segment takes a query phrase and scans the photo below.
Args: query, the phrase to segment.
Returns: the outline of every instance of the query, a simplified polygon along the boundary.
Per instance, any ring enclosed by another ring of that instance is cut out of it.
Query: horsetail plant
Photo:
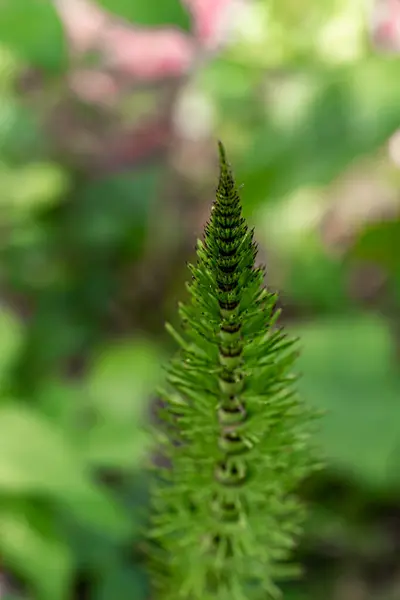
[[[291,371],[297,355],[294,342],[275,326],[280,312],[274,308],[278,297],[263,287],[264,270],[255,266],[257,247],[243,216],[239,195],[223,146],[220,142],[220,178],[210,218],[205,228],[204,240],[197,243],[197,264],[189,266],[192,276],[188,289],[191,297],[190,303],[179,306],[184,338],[168,324],[167,328],[181,348],[167,368],[168,389],[160,391],[162,397],[160,443],[168,464],[158,467],[151,498],[152,502],[148,562],[154,589],[154,600],[253,600],[274,598],[280,594],[275,582],[293,572],[288,559],[300,531],[304,508],[294,495],[299,483],[317,466],[309,440],[314,413],[305,406],[296,394],[294,383],[296,378]]]

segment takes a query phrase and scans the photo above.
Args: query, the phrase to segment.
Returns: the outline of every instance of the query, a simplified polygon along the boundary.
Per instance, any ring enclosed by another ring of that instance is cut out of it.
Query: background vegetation
[[[151,416],[154,390],[162,377],[161,366],[174,348],[163,329],[164,320],[176,320],[175,305],[183,295],[186,267],[208,215],[216,183],[216,137],[224,140],[242,188],[246,215],[255,227],[262,261],[268,266],[268,285],[280,292],[285,325],[302,337],[301,387],[309,402],[327,411],[319,437],[329,465],[300,491],[310,504],[309,520],[298,554],[306,576],[285,588],[285,600],[394,600],[400,596],[400,245],[399,188],[400,64],[396,54],[398,15],[382,0],[371,26],[364,0],[304,0],[202,1],[97,0],[97,8],[80,0],[2,0],[0,7],[0,451],[0,598],[45,600],[148,600],[149,594],[141,557],[140,530],[146,519],[147,493],[144,466],[153,449],[143,426]]]

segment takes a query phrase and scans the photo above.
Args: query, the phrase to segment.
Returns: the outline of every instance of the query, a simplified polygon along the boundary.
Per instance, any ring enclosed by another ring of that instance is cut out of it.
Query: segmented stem
[[[257,247],[243,216],[239,194],[223,146],[220,142],[220,177],[210,219],[205,228],[204,240],[197,243],[197,264],[189,266],[193,278],[188,287],[192,302],[178,306],[184,333],[179,335],[170,325],[168,329],[182,349],[170,363],[167,373],[168,390],[160,390],[166,405],[160,414],[165,425],[161,446],[171,466],[159,469],[152,493],[152,506],[149,563],[157,600],[248,600],[250,588],[256,587],[264,600],[276,596],[275,578],[282,576],[282,566],[289,556],[303,516],[301,508],[292,495],[297,485],[316,465],[306,441],[311,414],[295,394],[291,369],[297,354],[283,332],[274,328],[279,314],[275,309],[276,296],[263,287],[264,271],[255,266]]]
[[[239,520],[243,509],[238,495],[234,490],[245,484],[248,472],[246,457],[251,444],[241,432],[240,428],[247,417],[245,402],[241,395],[245,378],[243,371],[243,342],[241,333],[242,325],[238,315],[243,281],[243,275],[250,265],[243,263],[243,256],[255,256],[256,250],[243,217],[240,200],[230,167],[227,163],[223,146],[219,142],[220,162],[220,177],[210,223],[206,228],[205,243],[207,258],[214,267],[216,286],[215,291],[220,310],[221,321],[218,339],[219,359],[221,370],[219,375],[220,405],[218,412],[220,430],[218,443],[225,456],[215,467],[215,477],[222,489],[222,495],[216,498],[213,509],[218,512],[221,519],[231,522]]]

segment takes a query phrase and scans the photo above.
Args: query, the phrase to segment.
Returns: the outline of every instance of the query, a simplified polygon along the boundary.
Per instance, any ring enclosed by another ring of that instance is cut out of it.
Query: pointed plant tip
[[[219,139],[218,141],[218,147],[219,151],[220,161],[222,164],[226,164],[226,154],[225,149],[223,144]]]
[[[231,172],[231,168],[229,162],[228,164],[225,148],[221,141],[219,139],[218,143],[219,153],[219,159],[221,174],[223,173],[221,172],[229,173]]]

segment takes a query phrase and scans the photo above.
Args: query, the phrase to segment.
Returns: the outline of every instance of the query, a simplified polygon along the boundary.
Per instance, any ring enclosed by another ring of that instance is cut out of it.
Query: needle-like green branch
[[[275,309],[276,296],[263,286],[264,271],[255,267],[257,248],[242,213],[241,201],[223,146],[219,143],[220,177],[210,218],[205,228],[204,240],[197,243],[197,264],[190,266],[192,277],[189,287],[191,302],[179,308],[183,329],[182,336],[169,327],[181,349],[168,367],[168,389],[162,392],[165,404],[161,414],[164,425],[163,452],[169,460],[168,468],[160,469],[153,491],[151,538],[155,544],[150,554],[150,566],[157,600],[249,600],[275,597],[278,592],[275,584],[288,568],[287,561],[300,529],[304,512],[294,495],[299,483],[315,466],[308,440],[312,415],[296,394],[292,370],[297,354],[294,344],[276,325],[278,313]]]

